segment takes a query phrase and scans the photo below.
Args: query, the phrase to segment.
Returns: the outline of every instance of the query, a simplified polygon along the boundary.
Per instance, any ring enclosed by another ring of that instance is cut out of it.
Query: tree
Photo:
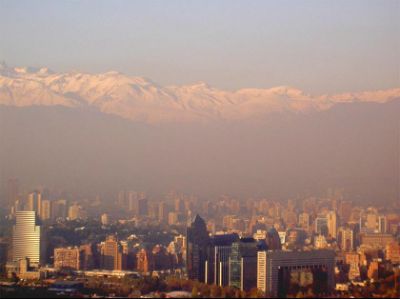
[[[198,298],[198,289],[196,285],[192,288],[192,298]]]
[[[213,298],[220,297],[221,295],[221,290],[217,285],[213,285],[211,288],[210,292],[210,296]]]

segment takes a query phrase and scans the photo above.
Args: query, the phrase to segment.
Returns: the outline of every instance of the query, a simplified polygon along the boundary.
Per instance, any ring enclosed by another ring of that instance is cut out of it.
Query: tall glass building
[[[41,242],[41,228],[38,222],[37,217],[35,211],[16,211],[16,223],[13,229],[13,261],[18,262],[19,260],[28,258],[31,266],[39,266],[41,259],[41,250],[43,250]]]
[[[211,284],[215,284],[219,286],[227,286],[229,283],[229,259],[233,243],[239,240],[239,236],[235,233],[231,234],[216,235],[211,238],[210,250],[209,250],[206,263],[206,283]]]
[[[251,238],[243,238],[238,241],[233,243],[229,259],[229,285],[235,287],[239,289],[248,291],[253,288],[257,286],[257,257],[258,245],[255,239]]]
[[[192,280],[197,280],[201,282],[206,282],[205,274],[206,276],[205,266],[207,258],[210,241],[209,235],[204,220],[198,215],[196,215],[191,225],[187,230],[187,268],[188,278]]]

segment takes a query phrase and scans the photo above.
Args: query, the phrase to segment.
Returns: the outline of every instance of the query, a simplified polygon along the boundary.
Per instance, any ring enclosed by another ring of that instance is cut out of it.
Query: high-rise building
[[[60,199],[53,201],[51,205],[51,215],[52,219],[62,218],[63,219],[67,217],[67,201],[64,199]]]
[[[179,222],[179,216],[181,215],[176,212],[169,212],[168,215],[168,224],[171,225],[177,225]]]
[[[173,256],[168,253],[165,247],[159,244],[158,244],[153,247],[153,248],[151,253],[154,267],[154,270],[165,270],[174,268],[175,265],[173,260]]]
[[[137,266],[137,270],[141,272],[148,273],[153,270],[153,265],[151,253],[147,250],[143,248],[136,254],[137,260],[136,264]]]
[[[29,211],[34,211],[38,214],[36,215],[40,215],[41,211],[41,205],[42,197],[40,192],[36,190],[28,194],[27,204],[25,209]]]
[[[361,234],[361,245],[372,248],[381,249],[383,250],[386,246],[388,244],[394,241],[394,237],[390,234],[384,234],[374,233],[368,234],[370,233],[364,233],[366,234]]]
[[[13,229],[13,261],[16,262],[23,259],[29,259],[30,266],[31,265],[39,266],[41,262],[41,258],[43,257],[42,253],[44,249],[42,235],[41,227],[38,223],[37,216],[35,211],[16,211],[16,223]]]
[[[128,207],[127,201],[127,197],[128,197],[125,191],[123,190],[118,192],[117,200],[117,204],[119,208],[124,209]]]
[[[350,219],[350,218],[352,211],[352,203],[349,201],[341,201],[339,207],[339,216],[342,222],[342,224],[347,223]]]
[[[328,235],[332,238],[337,238],[337,237],[338,217],[335,211],[330,211],[327,215],[327,219]]]
[[[121,270],[125,268],[123,264],[123,254],[121,249],[119,245],[117,237],[113,235],[109,235],[111,236],[108,236],[105,242],[101,243],[101,265],[102,269],[111,270]]]
[[[137,213],[136,208],[137,210],[137,199],[138,197],[137,192],[133,191],[129,191],[127,195],[127,198],[128,210],[134,212],[135,214]]]
[[[211,242],[210,249],[208,253],[206,264],[206,275],[205,273],[206,280],[205,282],[209,284],[215,284],[219,286],[227,286],[229,283],[229,260],[231,252],[232,247],[232,243],[238,241],[239,237],[237,234],[225,234],[223,235],[216,235],[211,238]]]
[[[81,252],[81,269],[86,270],[97,268],[99,267],[100,263],[100,261],[98,252],[96,244],[88,243],[89,244],[84,244],[79,247],[79,248]]]
[[[367,231],[372,233],[377,232],[378,224],[378,216],[374,213],[371,212],[367,214],[366,217],[365,228],[366,226]]]
[[[158,208],[158,220],[163,223],[167,222],[168,220],[170,210],[171,211],[170,207],[167,202],[163,201],[159,203]]]
[[[353,251],[355,247],[354,244],[354,233],[353,229],[347,227],[345,228],[341,228],[340,231],[340,246],[342,251],[347,251],[345,252],[352,251]]]
[[[71,205],[68,210],[68,219],[71,220],[83,219],[86,218],[86,214],[84,210],[80,204],[76,203],[75,203]]]
[[[110,221],[109,220],[109,215],[107,213],[103,213],[101,216],[101,221],[102,225],[109,225]]]
[[[387,220],[385,216],[379,216],[378,221],[378,232],[381,233],[386,233],[387,231]]]
[[[67,269],[80,270],[81,268],[81,261],[82,253],[81,255],[82,250],[81,250],[77,247],[69,247],[65,248],[55,248],[54,251],[54,267],[57,269]]]
[[[257,254],[258,248],[256,240],[252,238],[243,238],[238,241],[233,243],[232,246],[229,262],[229,285],[237,288],[242,290],[248,291],[257,286]]]
[[[333,290],[334,286],[334,277],[335,255],[334,251],[326,250],[314,250],[310,251],[259,251],[257,255],[257,287],[269,296],[276,297],[285,297],[290,283],[291,271],[301,269],[307,269],[311,270],[313,274],[313,278],[321,293],[325,293]]]
[[[51,201],[47,199],[41,201],[41,207],[40,211],[39,218],[43,221],[49,220],[51,217]]]
[[[257,288],[265,293],[267,289],[267,284],[266,286],[267,281],[266,274],[267,276],[266,270],[267,272],[267,251],[258,251],[257,254]]]
[[[392,242],[388,244],[387,243],[385,250],[385,255],[386,259],[391,261],[393,265],[394,264],[399,264],[400,262],[400,244],[397,242]]]
[[[267,234],[266,243],[267,244],[269,249],[272,250],[280,250],[281,248],[281,239],[278,232],[275,228],[276,227],[272,227],[268,230]]]
[[[179,197],[175,199],[175,212],[180,213],[184,213],[185,211],[185,204],[183,199]]]
[[[197,214],[190,226],[187,230],[187,256],[186,260],[187,264],[187,271],[189,279],[193,280],[197,280],[201,282],[205,282],[205,263],[207,259],[207,253],[210,242],[209,235],[204,220]]]

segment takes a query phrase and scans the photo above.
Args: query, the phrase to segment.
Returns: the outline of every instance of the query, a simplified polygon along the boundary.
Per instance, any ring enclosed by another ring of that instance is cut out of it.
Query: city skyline
[[[0,0],[0,298],[400,298],[400,0],[277,1],[209,0],[138,0],[58,1]]]

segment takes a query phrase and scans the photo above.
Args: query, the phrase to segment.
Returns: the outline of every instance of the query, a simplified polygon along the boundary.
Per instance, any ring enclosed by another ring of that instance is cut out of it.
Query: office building
[[[243,238],[238,241],[233,243],[232,246],[229,262],[229,286],[235,287],[243,291],[243,290],[248,291],[255,287],[257,283],[257,258],[258,244],[255,239],[251,238]]]
[[[346,251],[347,252],[352,251],[355,249],[354,242],[354,230],[348,227],[344,227],[346,228],[341,228],[339,234],[340,247],[342,251]]]
[[[123,254],[118,241],[117,237],[113,235],[107,237],[106,241],[101,243],[101,268],[107,270],[121,270],[125,269],[123,261],[124,259]]]
[[[136,258],[136,260],[137,270],[144,273],[148,273],[153,270],[154,270],[152,256],[151,252],[143,248],[137,253]]]
[[[51,219],[51,201],[46,199],[41,201],[41,207],[39,217],[42,221],[46,221],[50,219]]]
[[[326,250],[313,250],[311,251],[259,251],[257,255],[257,288],[264,292],[269,296],[276,297],[285,297],[290,284],[290,275],[291,271],[306,270],[312,271],[315,284],[318,288],[315,292],[318,293],[331,292],[334,288],[334,277],[335,255],[334,251]]]
[[[208,253],[206,264],[206,275],[205,273],[206,280],[205,282],[209,284],[215,284],[219,286],[227,286],[229,283],[229,260],[231,252],[232,247],[232,243],[239,240],[239,236],[236,234],[226,234],[222,235],[214,235],[211,239],[210,251]]]
[[[391,243],[394,241],[394,237],[390,234],[369,233],[364,233],[366,234],[361,234],[361,245],[363,245],[372,248],[381,249],[385,249],[386,245]]]
[[[66,248],[55,248],[54,251],[54,268],[59,269],[65,269],[80,270],[81,268],[82,250],[81,250],[77,247],[68,247]]]
[[[335,211],[330,211],[327,215],[327,220],[328,236],[335,239],[337,238],[337,237],[338,217]]]
[[[26,205],[25,210],[32,211],[34,211],[38,214],[36,215],[40,215],[41,210],[41,206],[42,196],[40,192],[35,190],[34,192],[29,193]]]
[[[192,280],[197,280],[201,282],[205,282],[205,263],[207,259],[208,248],[210,244],[210,240],[206,225],[203,219],[197,214],[190,226],[187,230],[187,247],[187,259],[186,257],[188,278]]]
[[[28,259],[31,266],[39,266],[41,262],[42,253],[44,249],[42,235],[42,228],[38,223],[37,216],[35,211],[16,211],[16,223],[13,228],[13,261],[16,262],[23,259]]]

